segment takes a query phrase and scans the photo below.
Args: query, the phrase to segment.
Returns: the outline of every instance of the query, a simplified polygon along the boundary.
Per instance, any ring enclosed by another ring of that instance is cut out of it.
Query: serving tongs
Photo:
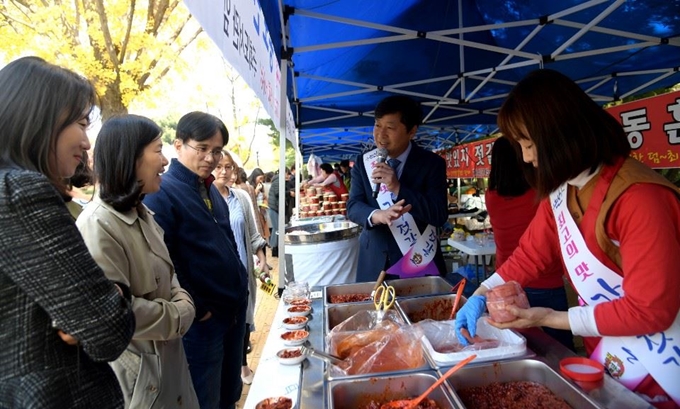
[[[316,350],[312,347],[308,345],[303,344],[300,349],[301,353],[305,356],[310,356],[315,358],[320,359],[330,364],[337,366],[343,364],[344,360],[330,354]]]

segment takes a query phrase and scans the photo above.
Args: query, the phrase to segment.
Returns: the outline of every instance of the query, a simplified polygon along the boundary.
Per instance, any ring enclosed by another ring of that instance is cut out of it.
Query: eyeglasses
[[[223,154],[221,150],[215,149],[217,150],[210,151],[205,147],[203,146],[195,147],[185,143],[184,146],[186,146],[192,149],[197,152],[197,155],[202,156],[205,158],[207,158],[209,154],[215,161],[219,161],[223,158]]]
[[[222,165],[218,165],[215,167],[216,171],[229,170],[233,170],[236,168],[232,163],[231,165],[227,165],[223,166]]]

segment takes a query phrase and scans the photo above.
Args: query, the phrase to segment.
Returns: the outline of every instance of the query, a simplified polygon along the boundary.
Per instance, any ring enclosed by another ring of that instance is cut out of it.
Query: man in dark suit
[[[375,109],[374,139],[377,149],[358,156],[351,171],[352,184],[347,209],[349,219],[363,227],[360,239],[360,249],[357,276],[357,282],[375,281],[381,270],[386,269],[391,276],[404,278],[447,273],[435,229],[447,222],[446,172],[445,161],[438,155],[418,147],[412,140],[423,116],[418,103],[406,96],[391,96],[382,100]],[[387,160],[383,163],[376,158],[381,147],[387,151]],[[380,184],[380,192],[376,200],[373,194],[376,184]]]

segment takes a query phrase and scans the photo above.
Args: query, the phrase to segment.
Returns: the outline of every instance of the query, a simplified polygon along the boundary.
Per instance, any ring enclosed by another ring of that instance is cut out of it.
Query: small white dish
[[[300,305],[298,306],[292,306],[287,309],[288,314],[292,317],[303,316],[307,316],[309,315],[311,311],[311,306]]]
[[[292,330],[303,329],[307,324],[309,319],[305,316],[291,316],[283,319],[283,327],[288,330]]]
[[[296,365],[301,363],[307,357],[301,352],[301,348],[298,347],[294,348],[288,348],[280,350],[277,354],[278,359],[281,364],[286,365]]]
[[[294,298],[288,301],[287,303],[288,305],[293,306],[300,305],[304,305],[311,306],[312,301],[310,299],[306,298]]]
[[[307,340],[309,336],[309,332],[305,330],[292,330],[284,332],[280,337],[283,341],[284,345],[289,346],[298,346],[303,344]]]

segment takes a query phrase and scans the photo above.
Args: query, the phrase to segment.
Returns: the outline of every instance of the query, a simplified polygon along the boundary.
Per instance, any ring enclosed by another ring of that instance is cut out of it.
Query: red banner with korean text
[[[632,150],[631,156],[653,168],[675,168],[680,167],[680,91],[634,101],[610,108],[606,110],[621,123],[628,137]]]
[[[494,143],[497,138],[491,138],[480,141],[468,143],[443,150],[437,153],[446,160],[447,178],[484,178],[489,177],[491,162],[491,149]]]
[[[635,101],[609,108],[607,111],[621,123],[628,137],[632,150],[631,156],[653,168],[680,168],[680,91]],[[481,178],[488,177],[490,172],[491,149],[497,137],[453,147],[437,152],[446,160],[447,178]]]

